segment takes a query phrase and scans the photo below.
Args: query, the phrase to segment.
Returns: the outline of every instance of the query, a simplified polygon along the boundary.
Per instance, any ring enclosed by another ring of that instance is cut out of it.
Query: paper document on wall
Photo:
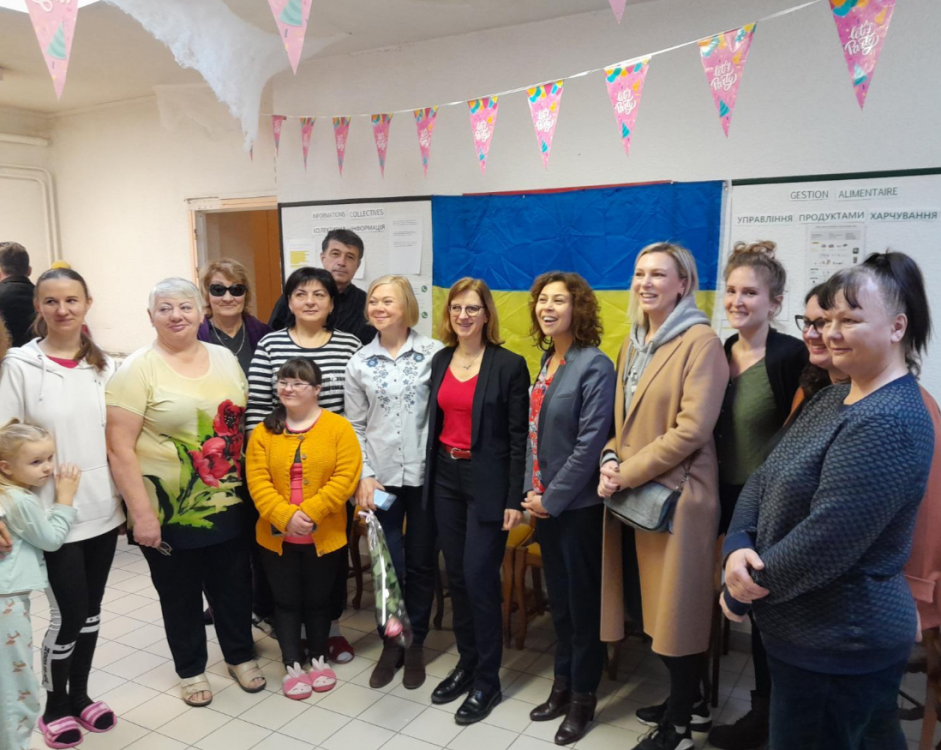
[[[289,263],[289,269],[285,269],[288,275],[298,268],[306,266],[320,266],[319,259],[319,244],[313,240],[304,238],[297,238],[285,240],[285,246]]]
[[[866,257],[865,248],[865,224],[849,224],[847,225],[812,225],[808,227],[808,244],[806,260],[805,289],[808,290],[830,278],[835,272],[859,263]]]
[[[389,249],[389,272],[393,274],[412,275],[418,275],[421,270],[423,237],[422,232],[422,219],[417,216],[405,216],[400,218],[393,219],[391,241]]]

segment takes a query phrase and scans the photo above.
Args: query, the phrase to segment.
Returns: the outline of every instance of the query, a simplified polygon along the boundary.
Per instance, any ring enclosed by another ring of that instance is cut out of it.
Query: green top
[[[724,406],[717,426],[716,435],[720,482],[731,485],[744,485],[751,475],[762,465],[768,454],[771,441],[779,428],[776,416],[776,405],[767,372],[765,358],[730,380]]]

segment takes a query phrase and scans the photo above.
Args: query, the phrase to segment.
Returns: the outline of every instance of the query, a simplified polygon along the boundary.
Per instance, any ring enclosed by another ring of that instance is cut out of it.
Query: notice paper
[[[421,272],[423,238],[421,217],[415,216],[404,216],[392,220],[392,234],[389,246],[389,272],[393,274],[410,275],[417,275]]]
[[[291,272],[299,268],[306,266],[320,266],[319,257],[320,246],[316,241],[305,238],[297,238],[284,241],[290,268],[286,270],[288,276]]]
[[[830,278],[837,271],[860,263],[865,256],[865,224],[849,224],[847,225],[818,225],[808,227],[808,244],[806,258],[804,289],[808,290]]]

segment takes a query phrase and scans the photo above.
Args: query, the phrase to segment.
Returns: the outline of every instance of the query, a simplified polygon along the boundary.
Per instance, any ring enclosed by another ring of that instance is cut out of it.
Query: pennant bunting
[[[431,141],[436,120],[438,108],[436,106],[422,109],[414,110],[414,114],[417,128],[418,138],[425,178],[427,175],[430,153]]]
[[[728,136],[731,119],[747,56],[757,24],[753,23],[736,30],[730,31],[699,41],[700,51],[705,72],[719,115],[724,132]]]
[[[470,120],[478,159],[482,175],[486,172],[486,161],[495,127],[498,110],[498,97],[494,96],[469,101]]]
[[[49,72],[52,77],[57,99],[61,99],[66,79],[71,49],[77,18],[77,3],[67,2],[27,2],[30,17]]]
[[[389,133],[391,125],[392,114],[373,114],[371,118],[374,138],[376,145],[381,174],[384,178],[384,169],[389,141]]]
[[[620,24],[624,13],[626,4],[626,0],[609,0],[610,5],[616,17],[618,23]]]
[[[830,0],[830,4],[848,68],[860,108],[864,107],[871,81],[891,20],[896,0]]]
[[[296,74],[302,53],[311,5],[311,0],[268,0],[271,9],[294,72]]]
[[[547,169],[555,130],[558,118],[563,87],[563,81],[559,80],[555,82],[543,84],[527,89],[530,109],[538,145],[545,169]]]
[[[312,117],[300,117],[301,129],[302,149],[305,172],[307,168],[307,162],[312,133],[316,118]]]
[[[338,164],[340,175],[342,178],[345,154],[351,121],[351,117],[332,117],[334,131]]]
[[[632,134],[650,61],[649,58],[644,60],[626,61],[605,69],[605,81],[619,129],[626,156],[629,155]]]
[[[277,157],[279,154],[280,143],[283,123],[286,118],[285,116],[277,115],[272,115],[272,126],[274,143]]]

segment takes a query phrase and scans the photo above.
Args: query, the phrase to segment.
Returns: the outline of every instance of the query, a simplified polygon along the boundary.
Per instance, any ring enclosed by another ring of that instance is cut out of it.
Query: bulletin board
[[[941,325],[941,296],[937,295],[941,285],[941,168],[855,175],[823,175],[756,180],[733,181],[720,267],[737,241],[773,240],[778,246],[777,255],[788,272],[788,289],[777,327],[789,334],[800,335],[793,317],[802,313],[805,292],[840,269],[863,261],[868,254],[889,249],[904,252],[915,259],[924,274],[936,326]],[[941,392],[941,342],[937,341],[922,365],[922,384],[937,397]],[[726,322],[722,305],[717,303],[713,321],[724,337],[732,333]]]
[[[411,283],[419,303],[419,321],[416,328],[421,334],[432,335],[432,252],[433,244],[431,198],[424,197],[386,198],[351,201],[328,201],[279,204],[283,279],[287,278],[296,269],[305,266],[323,267],[320,260],[323,239],[330,230],[343,228],[356,232],[363,240],[365,248],[363,261],[353,283],[366,290],[373,279],[389,274],[399,274],[407,277]]]

